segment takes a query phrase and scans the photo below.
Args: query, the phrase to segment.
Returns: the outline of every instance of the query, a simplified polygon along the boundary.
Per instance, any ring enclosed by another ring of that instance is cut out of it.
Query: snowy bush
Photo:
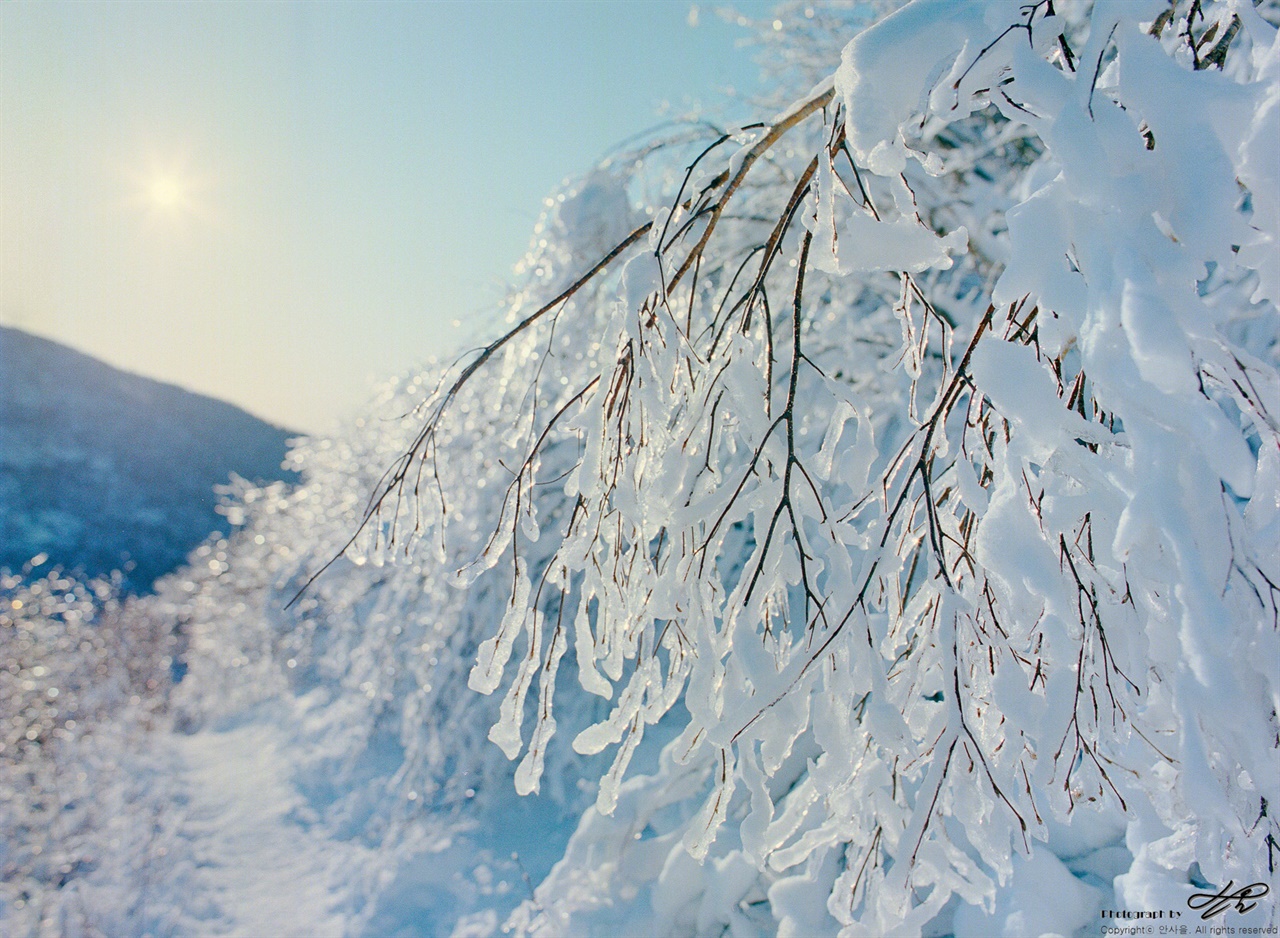
[[[647,161],[601,168],[589,189],[598,197],[610,179],[647,213],[620,227],[589,263],[572,224],[529,261],[532,282],[511,301],[509,331],[447,372],[424,405],[422,429],[382,482],[360,540],[369,557],[414,535],[428,590],[439,590],[435,565],[452,564],[468,609],[493,615],[469,676],[470,689],[502,698],[489,738],[513,761],[518,792],[536,792],[556,751],[613,755],[565,856],[512,923],[548,935],[641,921],[661,932],[1072,932],[1095,922],[1098,907],[1182,908],[1195,883],[1255,882],[1274,870],[1280,565],[1280,438],[1276,324],[1280,49],[1275,30],[1249,2],[952,3],[917,0],[849,41],[834,74],[769,121],[662,144]],[[627,779],[629,761],[655,726],[668,739],[655,772]],[[579,719],[594,695],[608,714],[563,742],[565,714]]]
[[[140,609],[125,610],[117,597],[119,584],[101,580],[82,583],[57,572],[30,582],[16,576],[0,576],[0,824],[0,920],[7,935],[84,935],[156,932],[170,916],[156,899],[162,879],[170,889],[182,885],[169,853],[175,816],[166,766],[148,752],[148,733],[163,721],[174,649],[171,620],[148,616]]]

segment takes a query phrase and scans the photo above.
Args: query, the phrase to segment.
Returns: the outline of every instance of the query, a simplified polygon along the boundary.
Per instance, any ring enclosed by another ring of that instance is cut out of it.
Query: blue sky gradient
[[[757,90],[753,52],[738,44],[748,33],[703,8],[691,27],[688,2],[288,3],[11,2],[0,5],[0,321],[70,344],[119,366],[227,399],[293,430],[320,431],[362,407],[373,381],[456,346],[472,321],[496,304],[510,269],[526,246],[543,198],[566,177],[582,172],[617,142],[695,104],[718,108],[729,86],[749,95]],[[753,17],[767,15],[768,2],[734,4]]]

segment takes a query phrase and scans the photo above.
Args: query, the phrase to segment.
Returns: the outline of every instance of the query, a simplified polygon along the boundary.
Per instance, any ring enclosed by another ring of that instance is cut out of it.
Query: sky
[[[746,96],[757,90],[757,68],[742,41],[749,33],[704,8],[692,17],[688,0],[636,2],[417,2],[11,2],[0,3],[0,322],[58,340],[120,367],[230,401],[274,423],[303,432],[329,431],[368,401],[373,383],[455,349],[500,299],[504,282],[527,246],[543,200],[567,177],[585,172],[614,145],[671,114],[724,103],[726,88]],[[753,16],[766,16],[770,3],[749,0],[734,7]]]

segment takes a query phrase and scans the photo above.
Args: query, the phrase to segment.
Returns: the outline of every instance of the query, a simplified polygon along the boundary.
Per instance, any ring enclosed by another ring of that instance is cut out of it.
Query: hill
[[[56,566],[93,576],[123,569],[130,591],[146,591],[157,577],[179,566],[190,551],[214,530],[228,530],[227,519],[218,513],[214,486],[226,483],[233,472],[254,481],[295,480],[297,475],[281,468],[291,434],[227,403],[123,371],[60,344],[15,329],[0,327],[0,567],[17,572],[34,560],[37,572]]]

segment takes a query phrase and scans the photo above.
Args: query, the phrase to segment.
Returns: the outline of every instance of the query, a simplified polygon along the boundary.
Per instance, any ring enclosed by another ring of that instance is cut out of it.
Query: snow
[[[953,927],[955,938],[1023,938],[1034,935],[1049,936],[1065,936],[1079,933],[1095,922],[1106,897],[1098,890],[1085,885],[1052,853],[1042,849],[1036,851],[1028,858],[1017,857],[1010,882],[999,890],[990,912],[971,905],[962,906],[956,915]]]
[[[916,273],[937,267],[944,268],[949,265],[949,254],[963,251],[967,242],[967,231],[962,227],[941,238],[912,218],[899,218],[889,222],[876,220],[867,213],[850,213],[838,230],[838,257],[830,272],[842,274],[872,273],[893,270],[905,270]]]
[[[1248,135],[1240,145],[1240,180],[1250,190],[1253,208],[1250,226],[1255,232],[1240,249],[1242,261],[1257,270],[1259,280],[1257,289],[1251,298],[1254,302],[1268,301],[1273,304],[1280,302],[1280,227],[1280,170],[1275,152],[1275,141],[1280,135],[1280,87],[1274,83],[1274,77],[1280,70],[1280,34],[1273,30],[1269,48],[1260,41],[1256,47],[1260,53],[1259,78],[1273,79],[1260,105],[1252,117]]]
[[[223,730],[210,730],[188,736],[170,736],[179,761],[179,770],[186,783],[186,818],[179,835],[190,841],[196,872],[188,888],[217,917],[203,918],[200,905],[188,910],[181,930],[221,936],[340,936],[346,933],[341,873],[352,864],[351,846],[333,843],[307,822],[307,802],[290,782],[291,765],[281,753],[285,743],[281,730],[266,720]]]
[[[1016,13],[1017,3],[994,4],[952,3],[947,0],[925,0],[907,5],[862,33],[845,47],[834,84],[850,116],[847,133],[855,154],[873,173],[886,176],[903,171],[908,154],[900,136],[900,127],[910,119],[953,60],[965,57],[960,53],[976,51],[978,37],[988,37],[992,25],[1011,20]],[[906,45],[913,51],[907,57],[901,53]],[[889,73],[895,76],[891,82],[884,79]]]

